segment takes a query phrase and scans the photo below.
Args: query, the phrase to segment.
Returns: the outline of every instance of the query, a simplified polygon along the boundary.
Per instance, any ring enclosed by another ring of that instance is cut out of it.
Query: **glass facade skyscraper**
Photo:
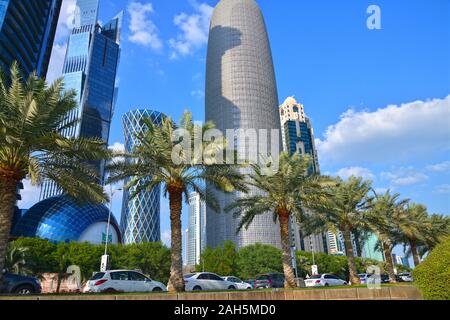
[[[72,111],[67,121],[80,120],[77,126],[66,129],[64,134],[69,137],[80,137],[100,138],[107,143],[117,94],[116,79],[120,55],[120,39],[122,24],[122,12],[102,27],[98,21],[99,0],[77,0],[75,12],[75,24],[69,39],[63,70],[63,76],[66,90],[75,90],[77,94],[76,99],[78,103],[78,108]],[[53,182],[45,181],[41,193],[41,200],[61,194],[61,192]],[[104,162],[95,163],[102,182],[104,174]]]
[[[62,2],[62,0],[37,0],[33,1],[17,0],[0,0],[0,66],[4,69],[8,70],[13,61],[17,61],[26,78],[31,72],[36,71],[39,76],[46,76]]]
[[[299,103],[292,97],[288,97],[280,107],[280,116],[282,131],[283,150],[291,154],[298,152],[302,155],[309,155],[312,159],[312,164],[309,170],[309,174],[319,173],[320,171],[317,152],[314,141],[313,129],[310,120],[306,115],[303,105]],[[320,233],[307,236],[303,235],[298,224],[292,216],[290,224],[291,242],[299,250],[310,252],[328,252],[330,245],[326,233]]]
[[[240,157],[245,157],[245,147],[251,145],[255,147],[255,156],[267,156],[268,151],[273,155],[279,155],[281,139],[268,139],[267,144],[256,141],[258,137],[249,137],[248,142],[238,139],[239,131],[251,131],[268,136],[275,132],[279,134],[280,128],[279,114],[277,109],[279,104],[271,49],[266,26],[261,10],[255,0],[221,0],[214,10],[211,21],[208,45],[206,75],[205,106],[205,121],[212,121],[224,135],[228,129],[234,131],[235,145]],[[222,210],[219,214],[207,206],[207,245],[213,247],[221,246],[225,240],[233,241],[238,248],[258,243],[266,244],[281,248],[279,223],[274,223],[272,212],[256,216],[249,228],[236,233],[241,217],[223,213],[224,207],[238,199],[248,196],[244,193],[226,194],[219,192],[212,185],[207,184],[208,191],[216,196]],[[250,187],[249,196],[262,195],[262,191]],[[251,173],[250,169],[243,169],[243,173]],[[228,137],[230,143],[234,142]]]
[[[126,190],[124,192],[122,207],[121,228],[124,244],[140,243],[145,242],[157,242],[161,240],[160,229],[160,189],[159,187],[149,191],[142,191],[135,197],[131,199],[131,195],[134,189]],[[128,112],[124,115],[122,120],[125,138],[125,148],[127,152],[132,152],[135,147],[139,145],[139,141],[135,135],[144,132],[147,128],[142,119],[149,118],[157,125],[161,125],[164,115],[160,112],[143,109]],[[130,181],[126,179],[125,184]]]
[[[205,202],[200,199],[200,195],[196,192],[193,192],[189,194],[188,204],[189,202],[188,233],[186,250],[187,248],[186,259],[186,265],[190,266],[194,266],[200,264],[200,259],[201,253],[204,249],[206,245],[206,206]]]

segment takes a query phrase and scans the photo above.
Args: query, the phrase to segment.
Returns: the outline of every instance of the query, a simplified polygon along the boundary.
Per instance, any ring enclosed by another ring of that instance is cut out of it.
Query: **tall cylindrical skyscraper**
[[[134,190],[124,191],[122,207],[121,226],[122,236],[124,244],[140,243],[145,242],[156,242],[160,241],[160,189],[156,188],[150,191],[143,191],[134,198],[129,197]],[[132,152],[134,148],[139,144],[139,141],[135,135],[146,131],[146,126],[143,122],[143,118],[150,118],[156,124],[160,125],[164,116],[160,112],[144,109],[140,110],[134,110],[126,113],[122,118],[125,138],[125,148],[127,152]]]
[[[258,140],[261,144],[261,135],[267,129],[267,151],[265,152],[258,148],[260,153],[266,153],[276,147],[275,153],[279,153],[281,146],[280,135],[276,140],[276,145],[271,141],[269,135],[272,129],[276,129],[280,134],[280,120],[278,110],[278,97],[271,50],[263,16],[258,6],[254,0],[221,0],[216,7],[213,14],[210,28],[207,59],[206,82],[206,99],[205,104],[207,121],[213,121],[218,129],[224,133],[228,130],[255,129],[260,135]],[[281,248],[279,226],[274,223],[272,213],[258,216],[253,221],[248,230],[243,229],[238,235],[236,231],[240,218],[223,212],[218,213],[207,207],[207,245],[214,247],[220,245],[226,240],[231,240],[239,247],[259,243],[269,244]],[[213,187],[207,186],[218,198],[222,209],[237,198],[245,195],[237,193],[228,195],[215,191]],[[243,146],[235,141],[235,145],[241,154]],[[257,143],[253,137],[249,137],[248,143]],[[261,191],[252,188],[251,194],[256,194]]]

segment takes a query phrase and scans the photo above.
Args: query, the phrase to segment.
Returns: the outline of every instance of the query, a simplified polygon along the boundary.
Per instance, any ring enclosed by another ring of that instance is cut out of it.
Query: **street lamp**
[[[113,197],[114,193],[118,191],[122,191],[122,189],[113,189],[111,183],[110,185],[110,193],[109,210],[107,228],[106,232],[105,247],[104,255],[102,256],[101,261],[100,271],[103,272],[108,270],[109,269],[110,261],[110,257],[107,253],[109,238],[110,226],[111,222],[112,210],[112,205]]]

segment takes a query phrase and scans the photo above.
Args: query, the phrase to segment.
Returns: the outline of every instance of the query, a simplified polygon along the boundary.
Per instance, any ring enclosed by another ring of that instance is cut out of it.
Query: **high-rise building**
[[[63,133],[69,137],[80,137],[100,138],[107,143],[109,136],[109,132],[118,90],[116,86],[116,79],[120,54],[120,39],[122,24],[122,12],[101,27],[98,21],[99,0],[77,0],[75,12],[74,26],[69,39],[63,69],[63,76],[66,90],[75,90],[78,107],[71,112],[67,120],[68,122],[79,119],[79,123],[75,126],[66,129]],[[46,180],[41,190],[40,200],[61,194],[55,183]],[[102,183],[104,176],[104,162],[94,163],[98,170],[100,178]]]
[[[202,252],[206,245],[206,224],[205,226],[206,218],[206,207],[205,202],[200,199],[200,195],[196,192],[189,193],[188,203],[189,201],[189,215],[187,245],[186,264],[189,266],[194,266],[200,263],[200,257]]]
[[[210,26],[206,69],[205,112],[206,120],[214,122],[217,128],[225,134],[231,131],[235,135],[233,140],[228,137],[228,141],[235,146],[241,157],[249,145],[257,146],[256,155],[267,155],[270,149],[272,155],[279,155],[281,138],[269,139],[267,144],[259,145],[254,136],[249,136],[245,143],[236,137],[242,131],[254,131],[260,133],[270,134],[273,130],[280,131],[280,122],[277,108],[279,104],[271,50],[263,16],[255,0],[221,0],[214,10]],[[238,248],[257,243],[261,243],[281,247],[279,224],[274,223],[272,213],[256,216],[249,228],[236,233],[241,218],[222,212],[218,214],[207,206],[207,245],[213,247],[219,246],[226,240],[233,241]],[[208,183],[207,188],[218,200],[222,211],[225,206],[246,195],[241,193],[225,194],[217,191]],[[261,194],[260,190],[254,188],[250,190],[250,195]]]
[[[365,241],[362,249],[363,253],[363,257],[380,261],[382,262],[385,261],[384,255],[382,251],[378,249],[377,248],[377,244],[379,240],[375,234],[370,234],[366,241]]]
[[[157,242],[161,240],[160,227],[160,187],[149,190],[145,190],[141,192],[135,197],[130,197],[135,189],[125,190],[123,197],[121,221],[121,227],[124,244],[148,242]],[[159,112],[146,109],[141,109],[128,112],[124,115],[122,120],[125,138],[125,151],[132,152],[135,147],[139,145],[139,141],[135,135],[145,132],[147,128],[143,120],[149,117],[156,125],[161,125],[164,115]],[[140,185],[146,181],[139,181]],[[125,184],[130,181],[126,179]]]
[[[309,172],[311,174],[320,172],[317,151],[315,146],[313,130],[310,120],[305,113],[304,106],[300,103],[296,101],[294,97],[288,97],[279,108],[282,132],[283,151],[293,154],[297,152],[302,155],[309,155],[312,159],[312,163]],[[310,252],[328,252],[327,233],[320,233],[306,236],[302,234],[301,229],[295,219],[291,219],[290,228],[292,236],[291,244],[300,250]]]
[[[63,0],[43,0],[35,1],[13,0],[0,0],[0,67],[5,70],[8,70],[13,61],[17,61],[25,77],[36,70],[38,76],[45,77],[47,72],[60,11]]]

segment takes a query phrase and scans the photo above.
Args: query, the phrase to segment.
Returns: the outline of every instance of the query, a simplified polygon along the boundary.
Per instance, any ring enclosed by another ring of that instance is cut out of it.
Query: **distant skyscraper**
[[[378,249],[376,249],[376,246],[378,242],[378,238],[375,234],[371,234],[368,238],[364,243],[364,245],[362,249],[363,253],[363,256],[366,258],[372,259],[380,261],[385,261],[383,252]]]
[[[271,50],[264,20],[261,11],[254,0],[221,0],[216,6],[211,20],[207,55],[205,111],[207,121],[213,121],[218,129],[225,134],[227,130],[234,130],[235,134],[241,129],[267,130],[268,135],[272,129],[280,130],[279,114],[277,108],[279,104]],[[280,233],[279,226],[273,222],[273,217],[272,213],[257,216],[247,230],[235,234],[241,218],[223,212],[219,214],[207,207],[207,244],[212,247],[220,246],[226,240],[232,240],[238,248],[257,243],[261,243],[281,247]],[[216,196],[222,209],[235,200],[246,195],[238,193],[227,195],[216,191],[211,185],[207,185],[208,190]],[[278,154],[280,146],[269,142],[266,150],[259,149],[257,153],[263,154],[276,148],[272,154]],[[242,156],[246,143],[239,143],[235,141],[228,141],[234,144]],[[246,141],[250,144],[257,145],[253,136]],[[260,194],[260,190],[252,189],[250,195]],[[279,137],[276,143],[280,143]]]
[[[310,121],[305,113],[304,106],[296,101],[293,97],[288,97],[279,108],[282,132],[283,151],[293,154],[297,152],[303,155],[307,154],[311,156],[313,162],[310,169],[310,174],[320,172],[317,152],[314,141],[313,129]],[[328,252],[328,243],[326,233],[323,233],[306,236],[302,234],[301,229],[295,219],[291,219],[290,228],[292,236],[292,243],[297,249],[309,252]]]
[[[47,72],[61,6],[63,0],[41,0],[37,1],[23,0],[0,0],[0,66],[7,71],[14,60],[18,61],[19,65],[25,76],[26,76],[35,70],[39,76],[45,77]]]
[[[201,200],[199,194],[193,191],[189,196],[188,203],[189,201],[189,222],[187,244],[187,259],[186,264],[190,266],[194,266],[200,263],[200,259],[201,253],[205,247],[206,243],[205,234],[206,236],[206,207],[205,202]]]
[[[64,134],[69,137],[80,137],[100,138],[108,143],[111,122],[117,94],[116,79],[120,54],[120,37],[122,25],[122,12],[102,27],[98,21],[99,0],[77,0],[74,19],[75,25],[70,36],[63,68],[63,76],[66,90],[75,90],[77,94],[76,99],[79,107],[72,111],[67,121],[80,120],[78,125],[65,130]],[[53,182],[45,181],[41,192],[40,200],[61,194],[61,192]],[[95,164],[98,169],[102,182],[104,174],[104,163],[100,162]]]
[[[123,238],[123,242],[126,244],[148,242],[157,242],[161,240],[160,227],[160,189],[159,187],[149,191],[143,191],[135,197],[131,199],[131,193],[135,190],[124,191],[121,221],[121,227]],[[143,118],[150,118],[156,124],[160,125],[164,116],[159,112],[144,109],[127,112],[123,117],[123,126],[125,138],[125,148],[127,152],[131,152],[135,147],[140,144],[135,135],[147,131]]]

